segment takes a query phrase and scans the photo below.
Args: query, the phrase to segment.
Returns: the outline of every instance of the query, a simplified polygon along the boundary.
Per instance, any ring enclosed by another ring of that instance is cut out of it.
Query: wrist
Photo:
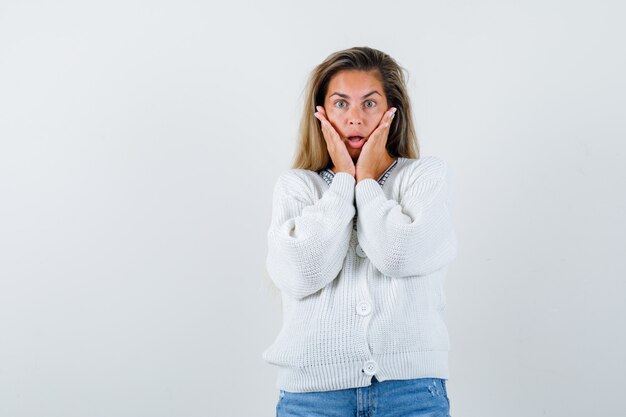
[[[362,173],[364,174],[358,174],[356,180],[357,178],[357,182],[360,182],[361,180],[368,179],[376,179],[374,175],[372,174],[366,173]]]

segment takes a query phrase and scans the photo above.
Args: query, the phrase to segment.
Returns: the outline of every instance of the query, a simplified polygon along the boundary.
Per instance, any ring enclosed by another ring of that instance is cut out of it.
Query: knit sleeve
[[[266,264],[270,277],[281,291],[297,299],[301,299],[323,288],[337,277],[342,268],[349,245],[352,228],[352,223],[356,210],[354,206],[354,194],[355,178],[348,173],[338,172],[334,177],[330,186],[319,199],[315,197],[306,177],[300,175],[293,169],[280,176],[274,188],[271,223],[267,234],[268,244],[268,252]]]
[[[398,201],[387,198],[379,184],[374,179],[365,179],[357,183],[355,188],[357,207],[357,230],[359,243],[369,259],[380,272],[389,277],[402,277],[426,275],[447,265],[456,258],[458,244],[450,210],[450,194],[448,188],[448,170],[445,161],[437,157],[432,156],[425,159],[424,163],[411,166],[407,177],[401,186],[401,195]]]

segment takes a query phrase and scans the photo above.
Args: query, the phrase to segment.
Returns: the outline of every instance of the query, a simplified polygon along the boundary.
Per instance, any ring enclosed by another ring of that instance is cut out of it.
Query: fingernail
[[[389,125],[386,121],[383,125],[384,128],[385,126],[385,128],[389,126]]]

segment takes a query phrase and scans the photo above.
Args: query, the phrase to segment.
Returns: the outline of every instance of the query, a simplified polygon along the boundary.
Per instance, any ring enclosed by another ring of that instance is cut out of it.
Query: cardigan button
[[[360,245],[361,244],[357,244],[356,248],[356,252],[359,257],[365,258],[367,256]]]
[[[363,370],[366,374],[370,375],[374,375],[377,371],[378,370],[378,366],[376,362],[372,360],[370,360],[366,362],[365,361]]]
[[[368,315],[371,311],[371,304],[367,302],[363,301],[364,302],[361,302],[357,305],[356,310],[359,315],[364,316]]]

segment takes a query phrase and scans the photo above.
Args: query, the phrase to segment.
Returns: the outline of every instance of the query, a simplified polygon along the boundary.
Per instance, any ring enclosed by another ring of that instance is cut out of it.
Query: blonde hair
[[[332,163],[322,131],[319,120],[314,116],[315,107],[319,105],[323,106],[329,83],[332,77],[340,71],[347,70],[377,71],[377,75],[381,80],[389,107],[397,107],[395,119],[389,132],[386,147],[390,156],[394,157],[419,158],[419,147],[414,127],[412,113],[404,75],[407,71],[398,64],[392,57],[378,50],[367,47],[354,47],[349,49],[338,51],[330,55],[312,71],[305,90],[305,101],[300,123],[297,146],[293,162],[291,167],[312,170],[316,171],[327,167]]]

